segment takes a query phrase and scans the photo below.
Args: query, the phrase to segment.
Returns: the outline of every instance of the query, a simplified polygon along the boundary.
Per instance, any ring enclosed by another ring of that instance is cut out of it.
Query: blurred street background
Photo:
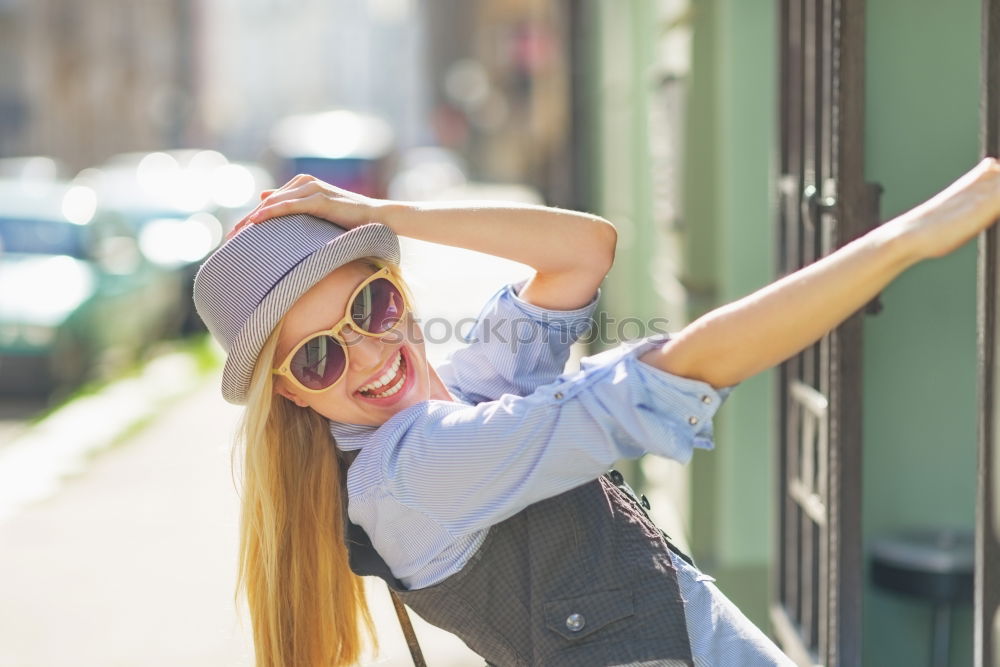
[[[239,410],[224,403],[218,393],[220,357],[191,308],[191,281],[199,263],[257,201],[259,192],[304,172],[371,196],[407,199],[458,198],[570,204],[574,195],[568,157],[569,46],[565,11],[538,4],[365,0],[293,3],[270,0],[28,2],[0,1],[0,591],[0,666],[9,667],[64,665],[251,665],[248,618],[233,600],[238,511],[229,455]],[[430,354],[437,361],[460,343],[454,330],[469,323],[496,288],[529,274],[526,267],[472,253],[404,240],[407,274],[425,318],[436,318]],[[408,665],[410,658],[384,588],[373,580],[371,594],[382,647],[372,664]],[[482,664],[459,640],[416,619],[430,665]]]
[[[573,358],[644,334],[653,321],[671,331],[807,262],[843,241],[842,210],[865,211],[864,228],[906,210],[951,182],[979,158],[980,42],[983,0],[869,0],[851,15],[867,32],[832,18],[854,2],[827,0],[0,0],[0,667],[252,664],[248,619],[234,600],[238,499],[229,462],[238,411],[218,395],[220,355],[193,311],[190,283],[200,262],[257,201],[259,192],[304,172],[371,196],[401,199],[490,199],[540,203],[598,213],[618,226],[616,265],[602,287],[598,327]],[[880,296],[884,309],[855,339],[857,383],[832,397],[830,347],[814,348],[812,361],[742,382],[715,420],[716,451],[699,453],[688,467],[651,457],[621,466],[653,503],[654,515],[754,622],[782,639],[802,664],[823,664],[831,646],[869,665],[927,665],[932,608],[926,599],[883,588],[866,573],[874,543],[905,528],[949,527],[972,534],[976,481],[975,249],[969,246],[947,258],[910,271]],[[440,318],[428,335],[432,361],[461,344],[456,335],[499,286],[527,275],[527,267],[466,252],[406,240],[403,261],[423,319]],[[365,664],[408,665],[409,657],[383,587],[372,585],[382,650]],[[854,416],[850,438],[789,402],[788,378]],[[482,665],[457,639],[417,621],[430,666]],[[952,601],[950,665],[972,665],[971,603],[961,595]],[[878,194],[860,204],[836,199],[859,184]],[[832,168],[851,149],[857,157],[851,174]],[[830,580],[829,573],[850,560],[854,579]],[[840,64],[863,52],[856,79]],[[958,574],[971,591],[971,554]]]

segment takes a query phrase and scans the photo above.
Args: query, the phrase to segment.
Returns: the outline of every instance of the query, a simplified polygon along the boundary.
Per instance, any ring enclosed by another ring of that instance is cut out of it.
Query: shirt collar
[[[334,439],[338,448],[345,451],[349,451],[360,450],[367,442],[372,433],[377,430],[377,427],[368,425],[361,425],[342,423],[329,420],[330,432]]]

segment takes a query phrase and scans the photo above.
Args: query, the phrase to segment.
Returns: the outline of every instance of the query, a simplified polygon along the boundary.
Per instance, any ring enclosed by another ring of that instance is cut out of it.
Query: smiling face
[[[332,420],[349,424],[380,425],[399,411],[430,398],[439,381],[427,363],[422,335],[411,310],[396,328],[383,338],[364,336],[345,325],[338,333],[347,345],[347,364],[342,377],[335,385],[319,393],[304,391],[284,376],[275,376],[275,391],[300,406],[307,407]],[[362,260],[337,268],[300,297],[285,316],[278,339],[275,360],[283,360],[302,339],[316,332],[326,330],[345,317],[348,307],[348,300],[361,283],[373,273],[372,267]]]

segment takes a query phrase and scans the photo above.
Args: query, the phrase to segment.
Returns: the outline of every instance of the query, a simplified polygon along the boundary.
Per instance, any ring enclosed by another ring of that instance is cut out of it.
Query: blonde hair
[[[234,460],[241,444],[244,453],[237,598],[245,591],[251,617],[257,666],[262,667],[307,667],[352,665],[360,660],[366,637],[376,646],[373,623],[365,600],[363,580],[351,571],[344,539],[346,510],[342,502],[342,479],[338,457],[326,418],[275,393],[272,370],[281,325],[280,321],[260,351],[252,378]],[[387,265],[379,259],[362,260],[377,269]],[[402,280],[397,266],[388,264],[393,276]]]

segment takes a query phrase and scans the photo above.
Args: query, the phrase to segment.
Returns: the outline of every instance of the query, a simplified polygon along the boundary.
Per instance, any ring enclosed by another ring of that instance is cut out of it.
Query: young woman
[[[652,337],[583,360],[580,373],[561,375],[570,344],[588,322],[600,283],[613,261],[616,235],[612,225],[596,216],[539,207],[416,204],[368,199],[303,175],[264,195],[261,205],[203,265],[194,284],[198,311],[228,353],[222,381],[226,400],[247,405],[242,434],[244,449],[240,580],[249,600],[258,665],[346,665],[358,661],[368,617],[358,573],[380,575],[423,617],[457,634],[492,665],[788,665],[787,658],[652,526],[634,502],[603,472],[616,460],[650,452],[687,462],[694,447],[711,447],[711,417],[734,384],[802,350],[862,306],[911,264],[957,249],[1000,216],[1000,163],[988,158],[937,196],[807,267],[697,320],[673,337]],[[467,345],[438,369],[427,364],[420,329],[399,270],[396,234],[498,255],[527,264],[536,271],[528,281],[502,288],[485,307]]]

